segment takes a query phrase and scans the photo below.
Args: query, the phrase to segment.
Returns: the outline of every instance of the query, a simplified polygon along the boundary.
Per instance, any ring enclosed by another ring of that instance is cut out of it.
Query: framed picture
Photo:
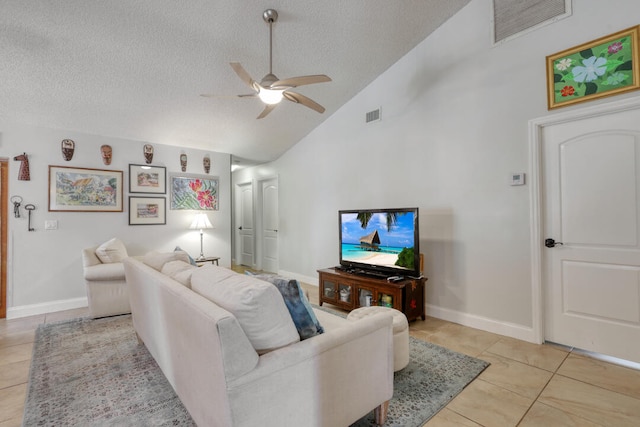
[[[638,52],[638,36],[640,27],[636,26],[552,55],[546,56],[548,109],[551,109],[638,89],[640,85],[640,78]]]
[[[170,179],[171,183],[171,201],[170,210],[219,210],[218,203],[219,199],[218,195],[219,181],[217,177],[213,177],[198,175],[183,174],[179,175],[172,175]]]
[[[49,174],[48,211],[86,212],[123,212],[123,172],[115,170],[106,170],[57,166],[49,165]]]
[[[129,196],[129,225],[162,225],[166,224],[166,197],[147,197]]]
[[[129,193],[149,193],[166,194],[166,168],[164,167],[144,165],[129,164]]]

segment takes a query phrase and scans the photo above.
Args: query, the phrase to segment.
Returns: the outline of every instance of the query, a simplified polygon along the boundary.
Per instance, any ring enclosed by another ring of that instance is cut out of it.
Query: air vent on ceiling
[[[366,123],[368,123],[381,120],[381,110],[379,107],[378,109],[370,111],[366,113]]]
[[[571,0],[493,0],[493,26],[494,44],[509,39],[528,31],[531,31],[539,27],[556,21],[571,15]]]

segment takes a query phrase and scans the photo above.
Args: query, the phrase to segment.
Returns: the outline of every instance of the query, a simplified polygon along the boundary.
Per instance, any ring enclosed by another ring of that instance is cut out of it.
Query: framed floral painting
[[[184,174],[171,176],[171,195],[170,210],[219,210],[219,181],[217,177]]]
[[[622,93],[640,88],[640,78],[638,52],[639,25],[546,57],[548,108],[552,109],[602,97]]]

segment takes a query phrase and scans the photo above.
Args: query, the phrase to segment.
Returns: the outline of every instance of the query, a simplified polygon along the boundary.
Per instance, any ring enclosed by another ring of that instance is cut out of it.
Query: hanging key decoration
[[[14,217],[16,218],[20,218],[20,211],[19,209],[23,199],[19,196],[12,196],[10,200],[13,203],[14,207]]]
[[[31,213],[34,209],[35,211],[35,206],[32,204],[29,204],[25,205],[24,209],[28,211],[28,231],[35,231],[31,226]]]

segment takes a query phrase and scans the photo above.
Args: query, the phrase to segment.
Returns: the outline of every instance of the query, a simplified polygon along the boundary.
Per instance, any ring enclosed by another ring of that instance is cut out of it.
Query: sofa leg
[[[376,425],[381,426],[385,424],[387,417],[389,402],[390,401],[386,401],[379,406],[374,409],[374,411],[375,421]]]

